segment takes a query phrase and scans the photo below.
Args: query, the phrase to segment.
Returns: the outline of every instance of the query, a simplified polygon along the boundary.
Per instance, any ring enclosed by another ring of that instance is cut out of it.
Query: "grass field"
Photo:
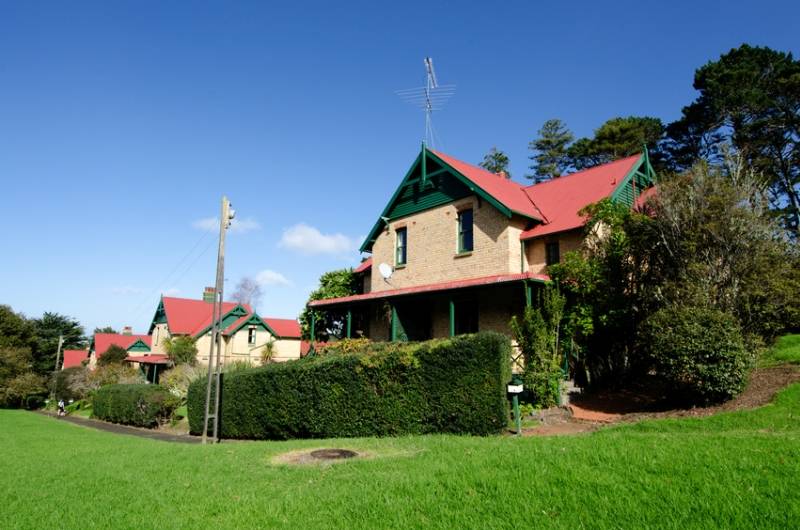
[[[257,527],[346,528],[410,527],[473,528],[561,527],[784,528],[800,526],[800,384],[781,392],[774,404],[755,410],[698,419],[662,420],[605,429],[590,435],[550,438],[424,436],[399,438],[284,442],[235,442],[212,446],[172,444],[105,433],[23,411],[0,410],[0,496],[0,520],[3,528],[252,528]],[[371,458],[324,466],[274,465],[272,458],[284,452],[315,447],[346,447],[369,453]]]
[[[775,343],[766,353],[761,360],[760,364],[764,366],[769,366],[781,364],[800,364],[800,334],[790,334],[780,337]]]

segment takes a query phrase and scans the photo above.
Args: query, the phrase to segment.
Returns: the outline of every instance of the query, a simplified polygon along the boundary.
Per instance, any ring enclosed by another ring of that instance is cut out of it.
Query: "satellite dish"
[[[393,273],[393,268],[389,265],[386,263],[380,263],[378,267],[380,273],[382,277],[386,280],[390,279]]]

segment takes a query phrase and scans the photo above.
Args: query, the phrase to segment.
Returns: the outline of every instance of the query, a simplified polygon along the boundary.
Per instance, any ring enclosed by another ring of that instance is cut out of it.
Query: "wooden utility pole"
[[[57,353],[54,370],[54,373],[51,390],[51,400],[55,400],[56,385],[56,381],[58,373],[61,354],[62,349],[64,341],[63,335],[59,335],[59,339],[57,349]]]
[[[224,275],[225,235],[235,214],[227,197],[223,197],[221,210],[219,242],[215,288],[212,316],[211,339],[208,363],[207,391],[205,405],[204,423],[202,437],[202,444],[208,443],[208,435],[209,421],[213,419],[213,432],[211,440],[213,444],[219,441],[219,411],[221,388],[221,367],[220,363],[221,341],[220,321],[222,313]],[[211,403],[212,385],[214,389],[213,413]]]

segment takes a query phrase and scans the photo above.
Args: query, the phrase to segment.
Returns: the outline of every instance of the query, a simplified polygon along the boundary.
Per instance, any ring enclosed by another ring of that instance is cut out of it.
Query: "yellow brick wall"
[[[373,262],[371,282],[372,292],[485,276],[520,272],[520,252],[519,235],[525,224],[524,219],[509,219],[485,201],[474,196],[469,198],[393,221],[378,236],[373,246]],[[472,206],[473,212],[473,251],[466,255],[458,255],[457,250],[458,211]],[[389,282],[384,281],[379,272],[378,265],[385,262],[395,267],[395,232],[398,227],[407,228],[407,265],[396,269]]]
[[[561,259],[568,252],[580,249],[583,242],[583,231],[581,229],[573,231],[556,234],[550,237],[544,237],[526,241],[526,253],[529,271],[535,274],[542,274],[546,273],[546,254],[545,252],[546,244],[550,242],[558,241],[559,245],[559,252]]]

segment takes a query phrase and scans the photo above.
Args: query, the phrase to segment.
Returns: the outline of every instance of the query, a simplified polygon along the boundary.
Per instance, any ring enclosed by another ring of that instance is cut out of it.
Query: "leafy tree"
[[[115,364],[123,364],[128,355],[127,351],[123,348],[113,343],[97,360],[97,366],[105,366]]]
[[[332,336],[340,338],[344,335],[345,321],[343,316],[330,311],[311,309],[306,307],[300,316],[300,320],[303,338],[307,340],[326,341]],[[309,301],[334,298],[352,295],[357,293],[358,281],[351,268],[325,272],[320,278],[319,287],[310,294]],[[312,313],[316,316],[315,325],[315,337],[311,338],[310,326]]]
[[[569,160],[567,154],[567,146],[575,139],[573,135],[562,121],[558,119],[551,119],[546,121],[538,132],[538,137],[529,143],[529,148],[533,153],[529,158],[532,162],[530,168],[534,173],[526,177],[539,182],[558,177],[569,168]]]
[[[83,328],[76,319],[56,313],[45,312],[42,317],[32,321],[34,335],[31,346],[34,362],[34,370],[40,374],[48,374],[54,370],[58,344],[59,336],[63,336],[64,341],[63,349],[84,349],[87,344]]]
[[[29,371],[18,375],[9,381],[0,391],[0,404],[11,407],[18,407],[35,408],[42,405],[44,397],[47,392],[46,383],[47,381],[45,377]],[[36,396],[36,401],[33,405],[28,399]]]
[[[630,116],[613,118],[607,121],[596,130],[593,138],[582,138],[575,141],[567,150],[567,158],[571,167],[577,170],[585,169],[597,165],[606,163],[641,152],[644,145],[656,147],[664,132],[664,126],[659,118]],[[658,159],[657,151],[654,158]]]
[[[681,119],[669,126],[665,148],[670,163],[674,169],[687,169],[700,158],[716,163],[720,159],[722,145],[731,145],[740,152],[756,172],[761,172],[768,183],[773,207],[783,215],[784,226],[797,235],[800,228],[800,60],[795,60],[791,53],[743,44],[695,71],[694,88],[700,93],[694,102],[684,108]]]
[[[117,330],[110,326],[106,326],[101,328],[100,327],[96,327],[93,332],[95,334],[120,334]]]
[[[14,312],[11,307],[4,305],[0,305],[0,347],[28,347],[33,339],[34,333],[33,326],[31,322],[21,314]]]
[[[253,278],[247,277],[243,277],[238,283],[231,299],[239,303],[248,305],[255,309],[259,304],[263,296],[263,292],[260,285]]]
[[[169,338],[163,343],[168,356],[174,365],[187,364],[195,364],[198,352],[195,340],[189,336],[179,336]]]
[[[511,176],[508,168],[509,164],[509,158],[504,152],[499,150],[495,147],[492,147],[489,152],[485,155],[483,161],[478,165],[490,172],[503,175],[510,180]]]

